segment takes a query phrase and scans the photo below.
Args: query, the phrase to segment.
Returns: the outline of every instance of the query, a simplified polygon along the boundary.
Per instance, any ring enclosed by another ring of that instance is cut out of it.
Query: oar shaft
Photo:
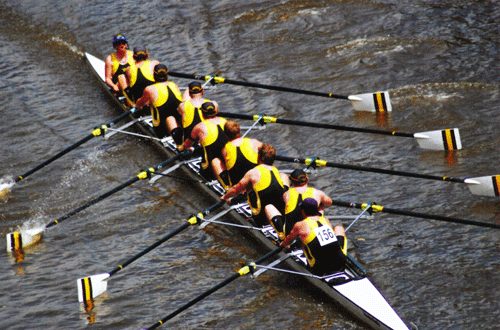
[[[182,152],[168,159],[154,167],[143,171],[134,177],[116,187],[109,191],[86,203],[76,209],[53,221],[46,225],[46,228],[52,227],[74,215],[106,198],[115,193],[125,188],[142,179],[146,179],[149,174],[173,162],[185,154],[187,152]]]
[[[113,125],[135,111],[135,107],[119,116],[103,126],[98,127],[94,129],[92,133],[86,136],[72,145],[63,150],[58,153],[32,169],[15,178],[15,182],[19,182],[35,172],[46,166],[81,145],[95,137],[102,134],[102,130]]]
[[[238,278],[248,273],[248,267],[256,267],[254,266],[248,266],[241,269],[237,272],[222,282],[216,285],[211,288],[185,304],[175,311],[171,313],[147,329],[149,330],[158,328],[161,325],[174,317],[203,299],[220,289],[229,284]],[[254,264],[258,264],[263,261],[279,253],[282,249],[280,246],[262,257],[255,261]]]
[[[305,90],[293,88],[262,84],[243,81],[234,80],[216,76],[214,81],[217,83],[223,83],[242,86],[259,88],[278,91],[295,93],[300,94],[317,96],[324,97],[349,100],[348,96],[341,95],[330,93],[321,92]],[[175,77],[192,79],[201,80],[207,80],[212,76],[201,76],[197,75],[178,72],[169,72],[169,75]]]
[[[284,119],[276,118],[272,117],[272,122],[290,125],[318,128],[332,129],[337,130],[358,132],[392,136],[407,137],[414,138],[414,134],[401,132],[379,130],[345,126],[321,123],[317,123],[304,121]],[[239,114],[224,112],[220,112],[219,115],[220,116],[228,118],[232,118],[254,120],[255,117],[251,115]]]
[[[460,178],[456,178],[444,176],[439,176],[399,171],[384,169],[355,165],[343,164],[326,161],[318,159],[316,160],[313,158],[296,158],[278,155],[277,155],[275,160],[284,161],[298,163],[309,165],[313,162],[316,162],[316,166],[320,167],[322,166],[336,168],[353,170],[369,172],[385,174],[417,178],[433,180],[454,182],[461,183],[465,183],[465,179]]]
[[[157,247],[184,230],[192,225],[197,223],[196,215],[193,215],[187,222],[173,230],[156,242],[143,250],[114,269],[109,273],[110,277],[133,262],[146,254]],[[205,216],[214,210],[222,206],[226,201],[220,201],[201,212],[201,215]]]
[[[496,229],[500,229],[500,224],[487,223],[471,220],[429,214],[389,208],[378,205],[372,205],[373,210],[376,212],[381,212],[399,215],[403,215],[407,216],[424,218],[429,219],[449,222],[484,227],[492,228]],[[340,201],[336,200],[332,200],[333,205],[355,208],[362,209],[366,208],[368,204],[362,204],[351,202]]]

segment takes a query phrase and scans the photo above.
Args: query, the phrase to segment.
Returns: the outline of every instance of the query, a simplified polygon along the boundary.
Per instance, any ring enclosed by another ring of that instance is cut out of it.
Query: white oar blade
[[[462,149],[462,145],[458,128],[454,128],[452,129],[448,129],[431,131],[415,133],[414,137],[421,148],[425,149],[434,150],[458,150]]]
[[[483,196],[495,197],[499,197],[500,185],[500,175],[496,175],[492,176],[487,176],[471,178],[466,179],[465,182],[470,190],[472,194]]]
[[[102,294],[107,290],[107,280],[111,275],[108,273],[102,273],[104,274],[93,275],[93,276],[77,279],[78,297],[79,302],[89,301]]]
[[[44,230],[39,228],[37,229],[23,230],[20,232],[14,232],[6,234],[6,247],[7,251],[14,251],[19,250],[26,247],[38,242],[42,239]]]
[[[388,91],[371,93],[364,94],[350,95],[348,98],[351,102],[355,110],[361,111],[382,112],[388,112],[392,111],[392,107]]]

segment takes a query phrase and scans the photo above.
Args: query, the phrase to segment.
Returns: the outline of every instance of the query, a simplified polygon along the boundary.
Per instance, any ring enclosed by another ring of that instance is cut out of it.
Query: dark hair
[[[269,165],[273,165],[274,162],[276,157],[276,152],[273,146],[269,144],[263,144],[259,149],[258,153],[258,157],[260,161],[264,164]]]

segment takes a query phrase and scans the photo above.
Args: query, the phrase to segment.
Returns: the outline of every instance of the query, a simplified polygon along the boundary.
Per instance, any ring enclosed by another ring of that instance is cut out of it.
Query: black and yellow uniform
[[[184,101],[184,115],[182,119],[182,125],[183,129],[184,139],[186,139],[190,137],[193,129],[197,124],[204,120],[202,114],[200,107],[197,108],[193,106],[191,100]],[[211,101],[204,98],[203,103]]]
[[[121,64],[119,60],[117,59],[115,53],[111,54],[112,64],[112,82],[115,84],[119,83],[118,82],[118,76],[122,74],[125,74],[126,69],[130,66],[135,65],[135,62],[133,58],[133,52],[129,50],[127,50],[127,63],[125,64]]]
[[[166,124],[166,118],[173,115],[177,122],[178,123],[182,122],[177,109],[182,100],[182,95],[174,86],[174,82],[167,82],[167,86],[162,83],[157,83],[153,85],[158,90],[158,98],[151,105],[151,109],[153,128],[158,138],[163,138],[169,134],[168,128]]]
[[[289,235],[292,229],[294,224],[304,219],[301,212],[300,203],[306,198],[313,198],[314,188],[310,187],[302,194],[298,193],[294,187],[289,188],[289,199],[286,205],[285,210],[285,235]]]
[[[318,220],[316,220],[309,218],[304,219],[311,230],[311,232],[306,239],[302,241],[303,245],[303,251],[314,274],[321,276],[339,271],[343,269],[345,265],[346,255],[346,241],[344,236],[336,236],[333,230],[327,223],[326,219],[321,215]]]
[[[130,66],[130,80],[129,85],[130,89],[129,96],[133,102],[135,102],[142,97],[144,89],[148,86],[154,84],[155,80],[153,75],[150,70],[150,60],[145,60],[139,69],[135,64]]]
[[[209,121],[204,121],[207,129],[207,136],[203,140],[199,141],[203,148],[203,153],[201,166],[202,168],[200,173],[204,178],[208,180],[212,180],[216,179],[211,165],[211,161],[215,158],[222,158],[221,152],[224,146],[227,142],[227,138],[224,132],[223,128],[226,122],[226,118],[220,118],[220,122],[217,125]]]
[[[226,151],[227,156],[225,160],[227,170],[229,175],[230,185],[233,185],[239,182],[248,171],[252,169],[258,165],[258,153],[253,150],[250,139],[245,137],[242,142],[239,146],[235,146],[229,142],[225,145]]]
[[[252,211],[253,217],[257,225],[261,227],[269,224],[265,212],[265,207],[270,204],[274,205],[281,214],[283,214],[285,207],[283,196],[285,189],[278,170],[273,166],[272,170],[269,170],[262,165],[259,165],[255,167],[260,173],[260,181],[254,186],[252,191],[248,194],[248,202]]]

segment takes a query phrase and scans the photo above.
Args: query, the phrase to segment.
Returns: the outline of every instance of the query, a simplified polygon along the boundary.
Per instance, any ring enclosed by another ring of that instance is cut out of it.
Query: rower
[[[203,148],[203,151],[200,175],[204,178],[209,181],[216,179],[212,165],[212,160],[221,157],[221,151],[227,141],[226,137],[223,130],[226,119],[221,117],[217,117],[218,112],[218,106],[213,102],[206,102],[201,105],[202,121],[196,125],[194,127],[189,138],[185,140],[183,145],[181,146],[182,150],[190,148],[195,142],[199,142]]]
[[[134,64],[133,55],[132,51],[128,50],[128,41],[126,37],[120,34],[113,37],[113,46],[116,50],[116,52],[108,56],[105,61],[105,82],[116,94],[123,90],[128,86],[124,75],[121,79],[119,84],[119,77],[125,73],[126,68]]]
[[[275,229],[280,239],[284,239],[282,214],[284,214],[285,204],[282,197],[289,184],[288,177],[284,174],[279,172],[277,168],[273,166],[276,155],[274,147],[268,144],[263,144],[258,152],[258,165],[246,173],[241,180],[228,191],[220,198],[229,202],[232,197],[236,196],[245,191],[247,191],[248,202],[252,211],[253,218],[257,226],[262,227],[270,223]]]
[[[320,213],[324,214],[324,208],[332,205],[332,199],[322,191],[318,189],[308,186],[309,179],[306,172],[302,169],[295,169],[289,176],[291,186],[289,190],[283,195],[284,201],[286,205],[285,210],[285,235],[289,235],[295,223],[303,219],[299,205],[305,198],[313,198],[318,202]]]
[[[242,138],[239,124],[237,122],[228,120],[224,127],[224,132],[228,140],[221,153],[222,159],[214,159],[213,164],[215,174],[219,177],[219,180],[226,190],[227,190],[235,183],[239,182],[248,171],[258,165],[258,151],[263,144],[258,140],[245,137]]]
[[[135,63],[127,68],[125,72],[129,85],[125,90],[125,95],[132,107],[138,99],[143,96],[143,92],[146,87],[155,83],[154,72],[154,67],[160,63],[156,60],[149,60],[149,54],[147,48],[144,46],[138,46],[134,48],[133,55]]]
[[[158,138],[162,139],[170,133],[174,141],[178,145],[182,143],[182,129],[179,125],[181,119],[177,109],[182,100],[182,95],[178,87],[174,82],[168,81],[168,68],[163,64],[157,64],[154,68],[153,75],[156,83],[145,88],[142,97],[136,103],[136,108],[139,109],[146,105],[150,105],[153,122],[153,129]]]
[[[319,211],[318,204],[314,198],[306,198],[300,205],[302,215],[304,219],[296,223],[290,233],[279,246],[285,247],[289,246],[298,236],[302,243],[302,247],[307,260],[313,274],[320,276],[326,275],[343,270],[345,265],[347,250],[346,251],[347,241],[345,231],[342,226],[337,226],[333,228],[328,219],[323,216]]]
[[[204,92],[203,86],[199,81],[194,81],[189,84],[188,89],[184,92],[183,96],[184,102],[181,103],[178,108],[178,112],[182,119],[183,137],[183,141],[187,139],[191,136],[192,131],[195,126],[202,121],[203,117],[201,110],[201,105],[206,102],[212,102],[218,110],[218,105],[215,101],[211,101],[207,99],[203,98]],[[182,151],[182,146],[179,150]]]

